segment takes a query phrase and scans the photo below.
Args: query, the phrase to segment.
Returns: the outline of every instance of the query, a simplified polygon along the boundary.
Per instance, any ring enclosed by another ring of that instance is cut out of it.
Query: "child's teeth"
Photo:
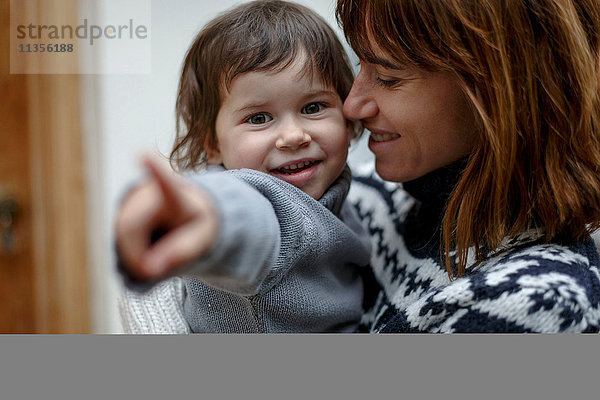
[[[304,162],[300,162],[296,164],[291,164],[287,166],[282,167],[281,169],[285,171],[290,171],[300,169],[306,167],[311,166],[315,163],[311,161],[306,161]]]

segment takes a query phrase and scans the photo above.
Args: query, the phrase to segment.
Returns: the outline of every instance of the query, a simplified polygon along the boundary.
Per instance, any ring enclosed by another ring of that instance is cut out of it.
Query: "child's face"
[[[250,168],[273,175],[297,187],[315,199],[319,199],[340,174],[344,167],[351,138],[351,130],[342,113],[342,102],[335,89],[325,86],[318,77],[311,81],[308,77],[299,75],[304,64],[304,57],[299,57],[287,68],[280,72],[249,72],[236,77],[232,82],[229,92],[225,94],[216,119],[217,150],[208,151],[208,164],[222,164],[228,169]]]

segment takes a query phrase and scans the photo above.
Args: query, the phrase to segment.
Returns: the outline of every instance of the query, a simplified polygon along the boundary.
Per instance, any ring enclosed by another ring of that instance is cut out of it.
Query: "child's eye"
[[[324,107],[324,103],[320,103],[316,102],[318,103],[312,103],[308,104],[302,108],[301,112],[305,114],[314,114],[320,112]]]
[[[251,124],[264,124],[272,120],[272,117],[267,114],[263,113],[258,113],[253,115],[252,115],[246,119],[246,123],[247,122]]]

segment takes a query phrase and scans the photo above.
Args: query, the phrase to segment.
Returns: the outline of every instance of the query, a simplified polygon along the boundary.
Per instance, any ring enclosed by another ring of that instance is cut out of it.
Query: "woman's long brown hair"
[[[495,250],[506,237],[513,237],[530,228],[540,229],[548,240],[581,240],[600,225],[600,2],[595,0],[402,0],[378,1],[338,0],[337,16],[351,45],[361,59],[368,59],[372,52],[368,36],[376,39],[378,47],[399,63],[407,63],[429,70],[453,72],[479,120],[478,142],[446,206],[442,231],[447,272],[453,278],[452,267],[456,264],[459,277],[464,273],[469,251],[474,251],[475,260],[481,260],[487,250]],[[457,260],[452,260],[449,253],[457,249]]]

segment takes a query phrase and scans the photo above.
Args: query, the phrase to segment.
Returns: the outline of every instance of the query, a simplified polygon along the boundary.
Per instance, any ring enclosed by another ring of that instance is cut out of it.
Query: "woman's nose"
[[[281,150],[294,150],[309,145],[311,141],[311,137],[297,121],[288,121],[280,127],[278,136],[276,142],[276,147]]]
[[[364,120],[375,116],[379,112],[377,103],[371,92],[369,83],[365,81],[365,77],[362,68],[355,80],[343,106],[343,112],[345,117],[351,120]]]

